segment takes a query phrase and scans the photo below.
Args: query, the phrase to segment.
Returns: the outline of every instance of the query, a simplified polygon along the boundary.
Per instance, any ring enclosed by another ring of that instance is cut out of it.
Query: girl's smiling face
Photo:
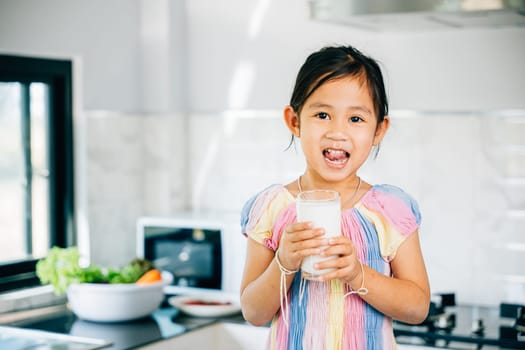
[[[298,115],[290,106],[285,109],[285,121],[295,137],[300,138],[307,165],[306,175],[317,187],[329,183],[337,183],[349,179],[353,179],[357,171],[367,159],[373,147],[381,141],[388,127],[389,122],[388,117],[378,126],[374,105],[367,86],[365,80],[358,77],[345,77],[328,81],[319,87],[308,97]]]

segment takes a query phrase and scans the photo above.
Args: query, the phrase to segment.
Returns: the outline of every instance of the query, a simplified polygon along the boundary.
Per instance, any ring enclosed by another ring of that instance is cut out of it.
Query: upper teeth
[[[327,151],[333,154],[338,155],[346,153],[346,152],[342,150],[328,149],[327,150]]]

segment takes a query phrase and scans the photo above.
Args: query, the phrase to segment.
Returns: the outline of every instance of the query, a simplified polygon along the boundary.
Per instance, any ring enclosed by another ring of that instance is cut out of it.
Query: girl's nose
[[[346,132],[345,133],[344,125],[340,125],[343,123],[336,121],[338,120],[334,120],[331,124],[330,122],[330,127],[326,134],[327,138],[339,141],[343,141],[347,140],[349,136],[348,136]]]

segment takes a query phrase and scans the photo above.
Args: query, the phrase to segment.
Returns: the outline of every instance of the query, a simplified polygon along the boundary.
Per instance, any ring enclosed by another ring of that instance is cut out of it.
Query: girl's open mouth
[[[326,161],[330,164],[340,167],[345,165],[348,160],[350,156],[350,155],[347,151],[339,149],[334,149],[328,148],[323,150],[323,154]]]

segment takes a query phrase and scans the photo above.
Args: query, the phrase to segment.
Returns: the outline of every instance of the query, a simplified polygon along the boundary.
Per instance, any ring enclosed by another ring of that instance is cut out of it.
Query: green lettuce
[[[80,254],[77,247],[62,248],[58,247],[52,247],[46,258],[39,260],[36,266],[36,273],[42,284],[51,284],[56,294],[60,295],[65,293],[69,285],[77,283],[134,283],[146,272],[154,267],[152,263],[144,259],[135,259],[120,269],[109,269],[103,270],[100,266],[92,265],[85,267],[81,267],[79,263],[80,259]]]

